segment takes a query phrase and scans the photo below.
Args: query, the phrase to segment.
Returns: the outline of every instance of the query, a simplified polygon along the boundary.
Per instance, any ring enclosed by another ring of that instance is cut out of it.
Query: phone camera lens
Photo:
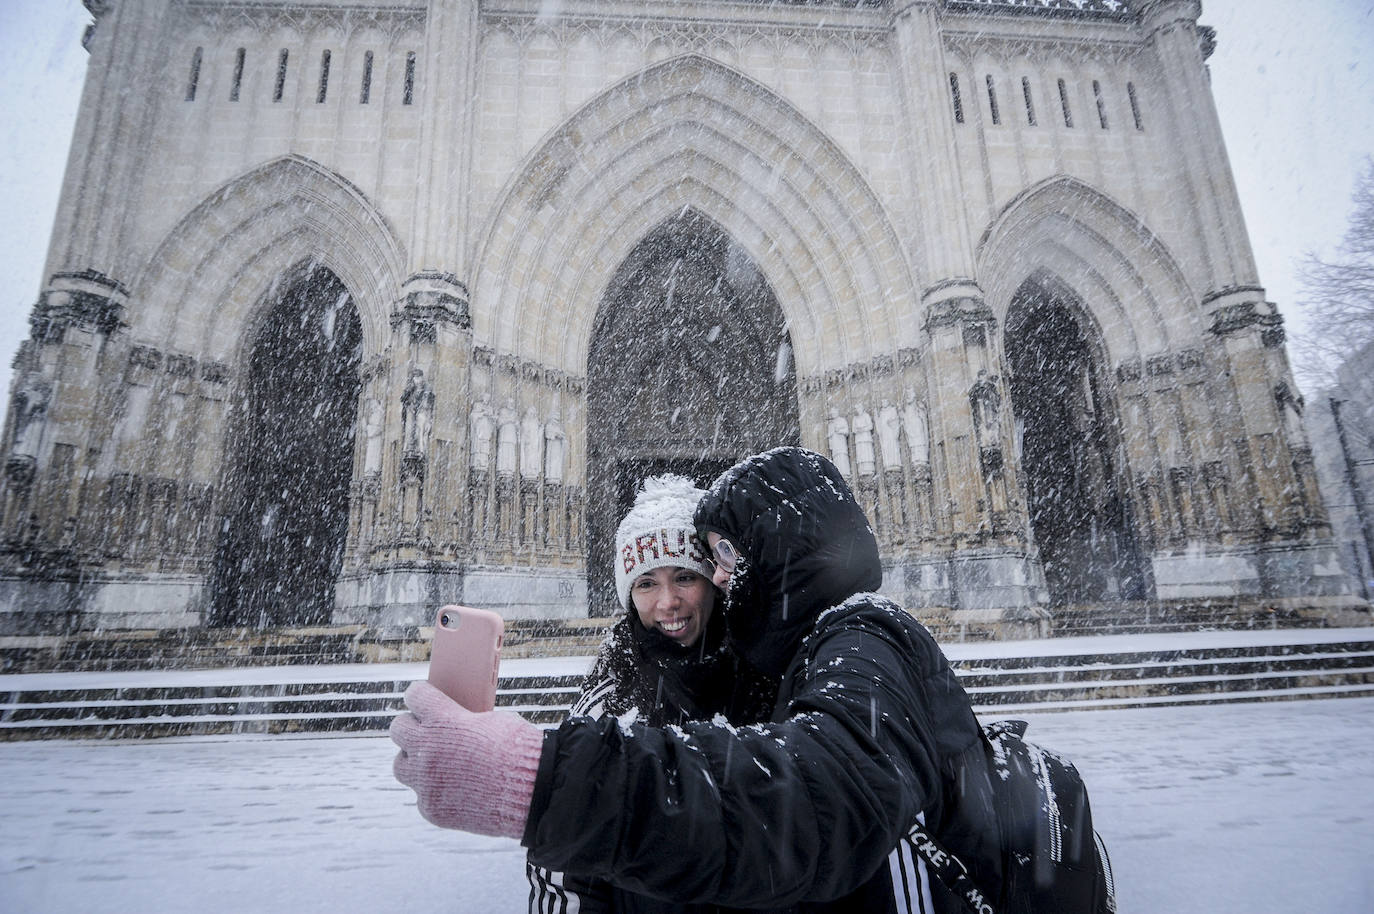
[[[440,618],[441,625],[447,627],[450,625],[450,617],[448,613],[443,613]]]

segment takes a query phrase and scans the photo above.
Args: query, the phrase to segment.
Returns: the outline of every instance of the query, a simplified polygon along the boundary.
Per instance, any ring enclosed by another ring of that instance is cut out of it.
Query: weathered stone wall
[[[1,591],[10,629],[49,625],[63,613],[92,624],[198,625],[229,501],[233,405],[243,398],[250,351],[286,278],[317,266],[339,278],[361,323],[362,349],[348,532],[335,603],[339,621],[419,625],[437,601],[460,600],[535,619],[586,613],[587,369],[594,323],[615,270],[655,227],[690,210],[716,224],[765,277],[785,317],[804,444],[835,456],[873,517],[889,569],[885,587],[915,606],[1033,619],[1046,602],[1008,382],[1008,317],[1032,286],[1067,303],[1092,351],[1098,398],[1119,438],[1114,471],[1157,598],[1350,602],[1333,555],[1283,347],[1281,320],[1259,284],[1209,91],[1197,0],[1041,5],[968,0],[810,4],[564,2],[145,2],[104,4],[90,44],[92,61],[43,289],[11,392]]]

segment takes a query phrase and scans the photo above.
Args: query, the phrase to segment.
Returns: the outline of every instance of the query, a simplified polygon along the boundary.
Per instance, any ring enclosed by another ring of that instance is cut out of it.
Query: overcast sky
[[[1374,0],[1205,0],[1202,22],[1216,27],[1220,43],[1211,64],[1215,94],[1262,282],[1294,330],[1303,326],[1296,264],[1306,250],[1332,254],[1346,227],[1354,181],[1366,157],[1374,153]],[[0,56],[9,68],[0,88],[0,132],[0,306],[0,383],[7,392],[12,354],[28,332],[27,317],[41,287],[46,253],[72,133],[87,58],[79,39],[90,18],[79,0],[0,0]]]

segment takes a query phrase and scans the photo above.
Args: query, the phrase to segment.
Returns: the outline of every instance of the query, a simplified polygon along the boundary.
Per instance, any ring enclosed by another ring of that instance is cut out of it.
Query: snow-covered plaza
[[[242,736],[154,741],[4,743],[0,753],[0,912],[25,912],[331,912],[522,912],[527,908],[522,849],[514,842],[435,830],[416,814],[413,795],[391,778],[392,743],[383,737],[270,738]],[[1097,824],[1112,851],[1122,911],[1149,914],[1312,914],[1374,911],[1374,698],[1032,715],[1029,737],[1076,760],[1090,785]]]

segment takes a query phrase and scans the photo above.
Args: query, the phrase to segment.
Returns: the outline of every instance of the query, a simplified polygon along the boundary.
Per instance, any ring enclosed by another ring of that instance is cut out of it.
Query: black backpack
[[[977,885],[964,861],[919,823],[907,837],[944,885],[975,914],[1111,914],[1116,911],[1113,875],[1105,847],[1093,827],[1086,785],[1072,763],[1022,738],[1028,724],[1023,721],[1000,721],[983,727],[984,746],[992,788],[992,805],[997,817],[1003,885]]]

